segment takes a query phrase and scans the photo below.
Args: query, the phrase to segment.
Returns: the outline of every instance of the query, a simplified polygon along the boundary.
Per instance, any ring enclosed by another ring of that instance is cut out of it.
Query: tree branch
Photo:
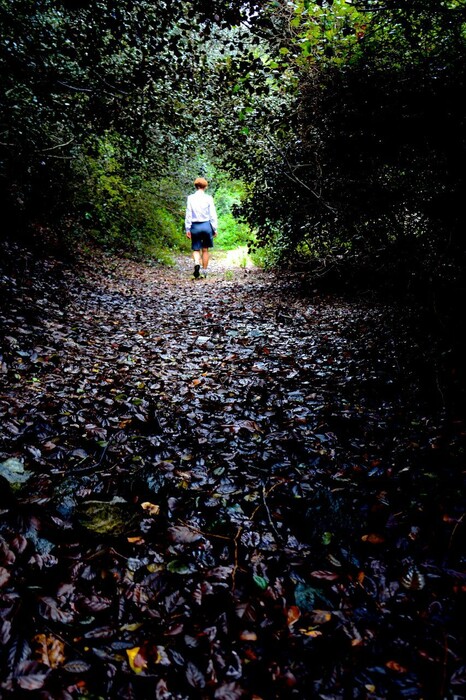
[[[74,141],[74,137],[73,137],[68,141],[60,144],[54,145],[56,146],[48,147],[43,149],[42,148],[43,152],[52,150],[64,147],[70,144]]]

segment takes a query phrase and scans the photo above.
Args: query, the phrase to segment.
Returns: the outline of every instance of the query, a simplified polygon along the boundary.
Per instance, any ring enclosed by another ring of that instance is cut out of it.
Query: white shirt
[[[215,232],[218,226],[216,209],[213,198],[202,189],[198,189],[196,192],[188,196],[187,201],[185,221],[185,230],[190,231],[192,222],[210,222]]]

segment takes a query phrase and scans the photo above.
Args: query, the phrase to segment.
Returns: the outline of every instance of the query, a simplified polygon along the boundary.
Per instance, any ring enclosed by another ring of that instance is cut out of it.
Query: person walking
[[[196,191],[187,197],[187,202],[185,218],[185,227],[186,235],[191,241],[191,245],[194,261],[194,278],[198,279],[200,275],[201,259],[202,261],[202,273],[205,279],[207,275],[207,270],[210,256],[208,250],[214,246],[213,238],[217,236],[217,214],[213,198],[205,192],[209,184],[206,179],[199,177],[195,179],[194,184]]]

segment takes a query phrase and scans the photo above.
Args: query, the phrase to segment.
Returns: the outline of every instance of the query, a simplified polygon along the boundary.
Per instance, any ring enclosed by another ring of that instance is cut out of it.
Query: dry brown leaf
[[[310,575],[314,578],[322,580],[333,581],[339,578],[338,574],[334,572],[321,570],[315,570],[317,571],[312,571]]]
[[[321,631],[313,629],[308,629],[302,628],[298,630],[306,636],[313,638],[321,637],[323,633]]]
[[[42,633],[35,636],[35,640],[37,644],[36,654],[40,662],[51,668],[57,668],[63,665],[65,660],[64,649],[64,643],[60,640],[52,635],[46,635]]]
[[[168,529],[168,533],[170,538],[172,542],[186,544],[195,542],[202,538],[202,535],[198,532],[188,527],[184,526],[173,526]]]
[[[246,630],[242,632],[241,631],[240,638],[242,641],[256,641],[257,639],[257,635],[255,632],[247,631]]]
[[[290,608],[288,608],[287,615],[287,621],[288,627],[292,627],[301,616],[301,614],[300,610],[298,606],[290,606]]]
[[[155,516],[160,514],[160,506],[152,503],[150,502],[142,502],[141,507],[151,515]]]
[[[127,655],[129,664],[134,673],[138,674],[142,672],[147,666],[147,661],[140,653],[140,647],[134,647],[126,650]]]
[[[398,673],[407,673],[408,669],[397,662],[392,660],[389,661],[385,663],[386,667]]]
[[[385,538],[382,536],[377,534],[371,533],[372,534],[367,534],[362,536],[361,539],[362,541],[367,542],[374,544],[379,544],[384,542]]]
[[[324,610],[312,610],[312,622],[317,625],[324,624],[328,622],[332,619],[332,613],[328,611]]]

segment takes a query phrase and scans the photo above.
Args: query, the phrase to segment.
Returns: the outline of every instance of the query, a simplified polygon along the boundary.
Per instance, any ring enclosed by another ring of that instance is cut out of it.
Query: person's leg
[[[199,273],[200,270],[201,254],[199,250],[193,250],[194,266],[194,273],[193,273],[195,278],[199,278],[200,272]]]
[[[196,279],[199,278],[199,274],[201,261],[201,243],[200,239],[199,234],[195,229],[195,224],[193,224],[191,231],[191,240],[192,254],[194,261],[194,276]]]
[[[209,250],[213,245],[212,228],[210,223],[206,222],[203,234],[202,245],[202,261],[204,278],[207,274],[207,270],[210,258]]]

